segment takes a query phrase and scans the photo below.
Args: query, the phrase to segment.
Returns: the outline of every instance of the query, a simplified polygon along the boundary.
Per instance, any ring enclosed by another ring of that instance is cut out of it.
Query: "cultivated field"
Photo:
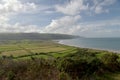
[[[56,57],[61,57],[68,54],[76,51],[75,49],[77,48],[73,47],[72,47],[64,45],[59,44],[55,41],[11,41],[7,42],[4,42],[0,43],[0,57],[4,58],[6,57],[16,59],[20,58],[18,59],[24,59],[34,57],[41,57],[39,58],[43,57],[46,58],[51,57],[49,58]]]

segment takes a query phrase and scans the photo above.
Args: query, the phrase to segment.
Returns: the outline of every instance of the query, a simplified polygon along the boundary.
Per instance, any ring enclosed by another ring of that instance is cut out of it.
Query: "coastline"
[[[113,50],[107,49],[95,48],[83,47],[75,45],[70,44],[66,44],[61,41],[56,42],[63,45],[65,45],[75,47],[81,48],[85,48],[90,49],[102,51],[106,51],[115,53],[120,54],[120,50]]]

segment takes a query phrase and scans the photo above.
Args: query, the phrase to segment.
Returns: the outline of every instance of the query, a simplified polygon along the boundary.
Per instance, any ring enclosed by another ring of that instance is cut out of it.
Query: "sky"
[[[31,32],[46,33],[52,33],[69,34],[82,36],[89,37],[120,37],[120,0],[0,0],[0,33],[16,33],[23,32],[27,33]]]

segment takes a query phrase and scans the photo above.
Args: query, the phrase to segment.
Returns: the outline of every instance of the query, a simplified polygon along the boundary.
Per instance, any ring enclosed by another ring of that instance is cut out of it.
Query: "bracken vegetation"
[[[47,58],[40,58],[32,57],[29,59],[24,59],[18,60],[10,58],[1,58],[0,61],[0,80],[114,80],[108,75],[112,73],[120,72],[120,58],[118,54],[110,52],[104,51],[95,50],[79,48],[76,48],[76,50],[74,53],[70,53],[65,55],[61,57]]]

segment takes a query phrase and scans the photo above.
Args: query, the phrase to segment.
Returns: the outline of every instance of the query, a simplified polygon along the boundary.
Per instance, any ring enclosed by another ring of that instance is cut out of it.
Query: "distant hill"
[[[7,40],[53,40],[66,39],[71,39],[79,37],[79,36],[68,35],[64,34],[56,34],[42,33],[0,33],[0,41]]]

